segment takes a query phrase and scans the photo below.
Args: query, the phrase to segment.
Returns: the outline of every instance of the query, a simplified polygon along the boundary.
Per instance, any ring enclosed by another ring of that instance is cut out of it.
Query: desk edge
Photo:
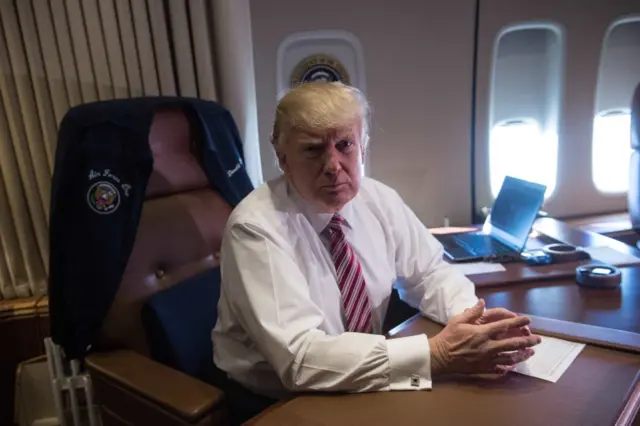
[[[394,336],[401,331],[418,318],[423,317],[422,314],[418,313],[411,317],[391,329],[386,333],[386,337],[392,337]]]
[[[633,425],[640,408],[640,373],[638,373],[635,379],[636,381],[634,389],[631,391],[629,396],[626,401],[616,421],[615,426],[631,426]]]
[[[532,319],[531,329],[534,333],[590,344],[596,346],[612,349],[621,350],[640,354],[640,334],[638,334],[626,331],[587,324],[560,320],[537,316],[522,313]]]

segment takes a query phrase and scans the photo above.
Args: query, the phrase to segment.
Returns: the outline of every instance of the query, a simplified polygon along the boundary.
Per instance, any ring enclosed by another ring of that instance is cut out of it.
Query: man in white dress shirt
[[[231,214],[222,245],[221,260],[222,285],[218,321],[213,331],[214,362],[235,383],[270,402],[294,392],[333,391],[356,392],[431,389],[433,376],[449,373],[504,373],[512,366],[529,358],[540,339],[528,332],[529,319],[502,309],[484,309],[484,302],[476,298],[472,282],[444,261],[442,247],[393,189],[361,174],[369,131],[369,106],[359,90],[339,83],[308,83],[289,92],[278,104],[272,138],[283,176],[264,184],[246,197]],[[429,318],[448,326],[431,340],[423,335],[388,340],[380,333],[396,278],[401,298]]]

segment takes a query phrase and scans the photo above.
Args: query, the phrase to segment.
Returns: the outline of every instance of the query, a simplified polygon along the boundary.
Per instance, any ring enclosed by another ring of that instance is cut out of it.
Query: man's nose
[[[338,152],[334,149],[330,149],[325,153],[324,160],[324,172],[327,174],[335,174],[339,172],[341,167]]]

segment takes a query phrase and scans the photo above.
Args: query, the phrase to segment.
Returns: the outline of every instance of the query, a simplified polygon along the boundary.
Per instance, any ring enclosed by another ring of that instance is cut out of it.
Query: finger
[[[515,366],[497,365],[494,368],[494,373],[502,375],[506,374],[511,371],[515,368]]]
[[[513,370],[517,366],[513,365],[498,365],[492,364],[487,367],[487,368],[483,370],[483,372],[491,374],[497,374],[502,375],[508,373],[508,372]]]
[[[481,318],[481,321],[486,324],[504,319],[513,318],[517,316],[516,314],[506,309],[502,308],[493,308],[485,311]]]
[[[518,328],[510,329],[503,333],[493,336],[494,341],[495,340],[500,340],[512,337],[530,336],[531,334],[529,327],[526,326]]]
[[[501,340],[496,340],[488,342],[488,351],[493,354],[504,352],[516,351],[532,347],[542,342],[540,336],[532,335],[530,336],[525,336],[509,338]]]
[[[518,351],[505,353],[505,352],[497,354],[494,360],[495,364],[502,366],[514,366],[529,359],[535,353],[533,349],[528,348]]]
[[[518,317],[500,320],[489,324],[482,325],[482,326],[489,337],[493,337],[500,334],[505,332],[511,329],[523,327],[529,325],[531,321],[529,317],[523,316],[518,316]]]
[[[472,307],[466,310],[462,313],[454,317],[452,322],[459,323],[474,323],[481,317],[484,312],[485,307],[485,303],[483,299],[479,299],[477,303]]]

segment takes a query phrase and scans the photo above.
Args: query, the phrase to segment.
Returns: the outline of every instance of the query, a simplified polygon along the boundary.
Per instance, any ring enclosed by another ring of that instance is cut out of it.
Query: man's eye
[[[321,154],[323,150],[323,147],[314,146],[310,147],[307,147],[304,152],[311,156],[316,156]]]
[[[341,151],[344,151],[349,149],[353,146],[353,142],[350,140],[348,140],[344,139],[346,140],[342,140],[337,144],[337,148]]]

